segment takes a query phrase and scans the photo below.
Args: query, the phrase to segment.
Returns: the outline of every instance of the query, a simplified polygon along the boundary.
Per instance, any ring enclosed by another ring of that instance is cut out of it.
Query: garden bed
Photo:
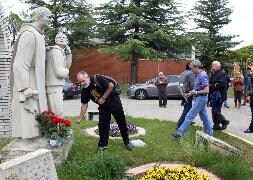
[[[144,175],[148,170],[158,165],[160,166],[158,167],[163,167],[176,169],[181,168],[184,166],[187,166],[184,164],[176,164],[160,163],[162,164],[154,163],[151,163],[144,165],[129,169],[126,173],[126,176],[129,177],[136,177],[136,176],[140,177]],[[197,170],[196,170],[198,174],[204,174],[208,176],[211,180],[221,180],[217,176],[206,170],[202,168],[197,168]]]

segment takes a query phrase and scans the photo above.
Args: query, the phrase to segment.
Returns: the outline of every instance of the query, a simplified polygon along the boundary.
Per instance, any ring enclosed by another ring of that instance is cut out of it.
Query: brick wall
[[[74,58],[73,57],[73,62],[70,69],[70,79],[76,82],[76,73],[83,70],[89,73],[90,75],[99,74],[109,75],[117,80],[121,83],[128,83],[130,78],[130,60],[125,60],[119,57],[98,52],[96,48],[91,48],[84,50],[80,50]],[[183,60],[179,62],[171,60],[163,61],[139,60],[138,63],[138,82],[143,82],[157,75],[161,70],[165,74],[179,74],[185,69],[185,65],[187,61]]]
[[[187,62],[186,60],[177,61],[169,60],[164,61],[156,60],[158,61],[143,60],[139,60],[138,63],[138,80],[139,82],[143,82],[153,77],[157,76],[159,72],[163,72],[166,75],[171,75],[175,74],[175,75],[179,74],[183,71],[185,70],[185,66]]]
[[[11,47],[10,38],[9,40],[10,35],[8,30],[8,26],[7,21],[4,17],[2,9],[0,4],[0,137],[4,137],[12,135],[11,134],[11,104],[10,95],[9,78],[10,74],[11,56]]]

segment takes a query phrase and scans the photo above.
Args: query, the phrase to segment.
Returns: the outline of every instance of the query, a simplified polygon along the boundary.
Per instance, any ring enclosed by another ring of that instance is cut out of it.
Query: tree
[[[46,2],[42,0],[30,0],[25,2],[30,6],[30,10],[31,9],[41,6],[47,7],[51,11],[53,15],[52,20],[52,26],[46,30],[47,38],[47,42],[49,45],[53,45],[55,36],[59,30],[59,29],[63,29],[68,36],[70,42],[70,46],[72,47],[78,48],[91,45],[89,40],[93,35],[93,27],[96,23],[90,12],[91,6],[83,0],[49,0]]]
[[[183,27],[184,22],[179,10],[178,9],[178,4],[173,0],[131,0],[127,1],[123,0],[114,0],[97,8],[99,14],[98,23],[98,37],[103,39],[111,44],[111,46],[103,49],[104,52],[108,52],[115,53],[127,58],[131,58],[131,63],[130,82],[133,83],[137,81],[137,61],[139,58],[154,59],[159,59],[178,58],[179,55],[187,50],[190,51],[190,45],[186,43],[184,36],[178,35],[183,32]]]
[[[21,25],[25,22],[19,17],[20,16],[16,14],[11,12],[9,16],[7,17],[9,25],[8,27],[10,32],[12,36],[11,45],[15,45],[14,44],[16,40],[16,37],[18,33],[21,28]]]
[[[211,63],[215,58],[220,60],[224,59],[225,53],[231,48],[235,47],[240,42],[233,42],[232,39],[237,36],[233,35],[228,35],[226,36],[221,34],[220,32],[223,27],[231,22],[229,18],[232,12],[231,8],[227,7],[228,3],[228,0],[198,0],[195,5],[191,13],[193,17],[194,22],[197,24],[197,28],[204,29],[207,35],[201,43],[201,46],[199,50],[201,54],[199,58],[203,63],[207,67],[209,67]]]
[[[229,57],[229,60],[231,64],[235,63],[239,64],[244,74],[246,71],[247,66],[253,66],[253,45],[248,45],[250,46],[246,46],[239,49],[228,52],[227,56]]]

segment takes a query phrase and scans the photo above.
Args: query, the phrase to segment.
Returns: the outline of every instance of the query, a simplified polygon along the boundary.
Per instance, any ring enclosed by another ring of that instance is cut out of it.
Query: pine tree
[[[185,51],[185,50],[191,46],[185,42],[184,37],[179,35],[184,30],[183,28],[184,20],[178,9],[179,5],[173,0],[114,0],[103,5],[97,9],[99,14],[98,23],[98,37],[105,39],[105,41],[114,45],[104,49],[104,51],[118,54],[124,57],[131,59],[131,63],[130,82],[133,83],[137,81],[137,70],[138,72],[137,61],[139,58],[154,59],[159,59],[178,58],[178,55]]]
[[[211,63],[214,59],[222,60],[226,52],[231,48],[235,47],[239,42],[233,42],[232,39],[237,36],[233,35],[228,35],[226,36],[221,34],[221,29],[226,25],[230,23],[231,21],[229,17],[233,11],[228,7],[228,0],[198,0],[195,5],[191,13],[192,13],[194,22],[196,23],[198,28],[205,30],[206,35],[204,39],[201,43],[201,47],[199,50],[201,53],[199,59],[203,62],[206,67],[209,67]]]

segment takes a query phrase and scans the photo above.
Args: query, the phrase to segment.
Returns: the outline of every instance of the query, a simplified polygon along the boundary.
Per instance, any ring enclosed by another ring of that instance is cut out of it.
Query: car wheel
[[[147,98],[147,92],[145,90],[141,89],[139,90],[137,90],[135,94],[136,99],[142,100]]]

